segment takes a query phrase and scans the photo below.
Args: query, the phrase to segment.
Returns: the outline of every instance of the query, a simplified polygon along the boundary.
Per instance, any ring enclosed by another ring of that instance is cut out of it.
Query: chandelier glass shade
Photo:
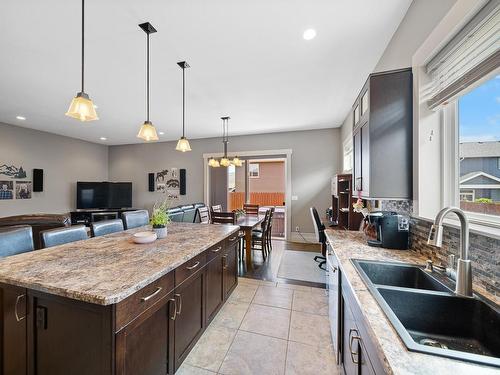
[[[212,157],[209,159],[208,164],[211,167],[217,167],[221,166],[226,167],[233,165],[236,167],[241,167],[243,164],[241,160],[236,156],[231,161],[227,154],[227,147],[229,142],[228,129],[228,122],[231,117],[225,116],[226,117],[221,117],[222,121],[223,131],[222,144],[223,142],[223,157],[218,160]]]

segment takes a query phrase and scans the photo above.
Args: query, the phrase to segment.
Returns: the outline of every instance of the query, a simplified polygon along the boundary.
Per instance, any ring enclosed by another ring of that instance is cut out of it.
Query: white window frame
[[[441,141],[442,149],[442,169],[443,171],[441,184],[442,188],[442,207],[449,206],[453,206],[460,207],[460,182],[459,133],[458,98],[466,93],[471,91],[485,82],[500,74],[500,68],[484,77],[483,79],[472,86],[464,89],[455,100],[452,101],[441,109],[442,133]],[[466,211],[467,215],[471,223],[481,226],[500,229],[500,216],[477,213]],[[458,224],[458,218],[450,217],[450,221]]]
[[[249,173],[249,178],[255,179],[260,178],[260,164],[258,163],[249,163],[249,168],[248,175]],[[257,166],[257,171],[256,169],[257,174],[252,174],[252,171],[250,171],[250,166],[252,166],[255,165]]]

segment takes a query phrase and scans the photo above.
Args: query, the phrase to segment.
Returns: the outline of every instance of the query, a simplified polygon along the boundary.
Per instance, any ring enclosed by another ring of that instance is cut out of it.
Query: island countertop
[[[426,374],[430,375],[445,374],[463,375],[498,374],[498,368],[442,357],[409,351],[378,304],[352,263],[351,259],[373,260],[410,263],[420,265],[425,264],[426,258],[412,250],[393,250],[368,246],[363,232],[342,231],[327,229],[325,233],[339,262],[340,269],[345,276],[367,324],[371,340],[376,346],[379,353],[379,358],[383,361],[387,374]],[[474,290],[497,304],[499,299],[474,285]]]
[[[144,231],[145,227],[137,228],[104,236],[12,256],[0,260],[0,282],[42,292],[100,305],[110,305],[121,301],[239,230],[239,226],[229,225],[214,225],[179,223],[171,223],[168,227],[168,236],[149,244],[134,244],[131,236],[137,232]]]

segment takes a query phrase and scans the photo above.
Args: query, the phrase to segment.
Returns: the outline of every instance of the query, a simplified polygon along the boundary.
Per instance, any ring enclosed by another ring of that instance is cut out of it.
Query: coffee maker
[[[369,246],[380,247],[391,249],[401,249],[406,250],[409,246],[409,217],[395,212],[386,211],[372,212],[367,216],[367,220],[370,225],[372,225],[376,234],[376,239],[368,239],[367,241]]]

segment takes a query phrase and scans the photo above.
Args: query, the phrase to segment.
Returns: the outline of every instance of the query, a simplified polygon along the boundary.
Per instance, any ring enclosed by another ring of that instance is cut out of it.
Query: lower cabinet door
[[[21,375],[26,375],[27,371],[27,298],[27,293],[26,289],[10,286],[1,287],[2,323],[2,327],[0,331],[2,334],[2,347],[1,359],[2,367],[0,373],[4,374]]]
[[[218,311],[219,307],[222,305],[224,296],[223,283],[223,261],[221,256],[219,256],[214,259],[207,265],[206,282],[207,286],[206,307],[207,324],[212,320]]]
[[[340,271],[337,259],[333,252],[330,244],[327,244],[327,264],[328,280],[329,314],[330,326],[332,337],[333,347],[337,362],[339,365],[340,341],[340,337],[339,332],[341,328],[340,319],[340,285]]]
[[[204,291],[206,279],[206,268],[203,268],[193,275],[174,290],[174,298],[176,299],[177,315],[174,324],[174,356],[175,370],[178,369],[202,333],[205,327]]]
[[[224,282],[224,299],[227,299],[237,285],[238,281],[238,274],[237,270],[238,264],[238,243],[236,243],[231,246],[223,256]]]
[[[346,300],[343,297],[343,317],[342,348],[343,346],[342,355],[342,362],[344,369],[345,375],[359,375],[359,342],[357,338],[359,336],[359,332],[356,326],[354,316]]]
[[[173,338],[173,332],[172,327],[175,317],[175,301],[172,293],[161,302],[153,306],[124,328],[116,335],[116,375],[133,375],[137,374],[146,375],[151,375],[173,373],[173,364],[168,360],[172,358]]]

